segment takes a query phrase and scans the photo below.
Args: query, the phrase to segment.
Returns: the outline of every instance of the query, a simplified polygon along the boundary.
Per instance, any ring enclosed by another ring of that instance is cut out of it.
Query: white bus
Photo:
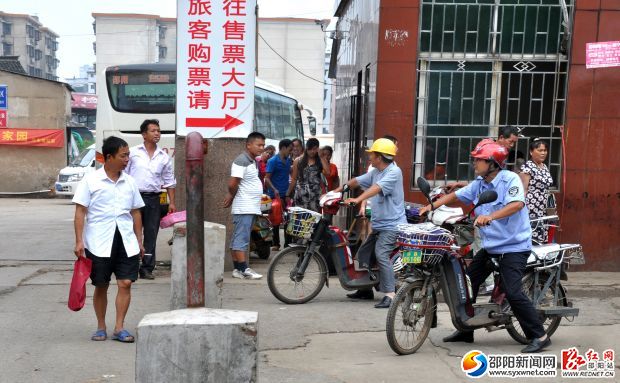
[[[176,64],[138,64],[136,65],[119,65],[106,68],[104,75],[105,81],[104,94],[100,94],[97,110],[97,118],[96,149],[100,153],[104,138],[114,135],[124,139],[131,147],[144,142],[140,133],[140,124],[146,119],[158,119],[162,133],[159,145],[174,158],[175,127],[176,77]],[[316,122],[311,110],[305,108],[291,95],[286,93],[280,88],[256,78],[255,87],[255,102],[253,130],[263,133],[267,138],[268,143],[277,147],[277,142],[282,139],[304,138],[301,110],[308,112],[308,123],[312,135],[316,130]]]

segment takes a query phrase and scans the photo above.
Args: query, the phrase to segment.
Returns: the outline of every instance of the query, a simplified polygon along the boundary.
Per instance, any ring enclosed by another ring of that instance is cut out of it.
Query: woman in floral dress
[[[534,219],[542,217],[546,215],[547,203],[549,196],[549,189],[553,182],[552,176],[544,162],[547,158],[548,152],[548,143],[536,137],[530,142],[530,159],[521,168],[520,176],[522,180],[526,194],[526,202],[529,212],[530,219]],[[539,224],[532,234],[533,240],[541,244],[547,243],[547,229]]]
[[[312,210],[318,212],[322,212],[319,203],[321,195],[323,182],[321,175],[329,176],[329,165],[324,157],[319,156],[319,141],[315,138],[310,138],[307,142],[304,155],[295,159],[292,167],[291,182],[287,194],[287,198],[291,198],[294,190],[294,204],[296,206]]]

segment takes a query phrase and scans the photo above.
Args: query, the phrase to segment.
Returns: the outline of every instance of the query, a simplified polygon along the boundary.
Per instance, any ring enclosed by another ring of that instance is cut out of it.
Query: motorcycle
[[[413,354],[421,347],[436,319],[437,292],[441,292],[450,312],[451,320],[456,329],[462,331],[484,328],[488,331],[507,330],[510,336],[519,343],[527,344],[528,340],[513,314],[502,290],[498,261],[492,257],[491,265],[496,283],[489,301],[485,303],[473,303],[473,292],[466,269],[458,231],[452,232],[437,225],[442,223],[433,210],[429,215],[430,222],[414,225],[402,225],[399,244],[402,257],[404,280],[389,309],[386,322],[387,340],[393,351],[400,355]],[[582,248],[579,244],[545,244],[533,246],[523,278],[523,289],[534,305],[541,318],[546,333],[549,337],[556,331],[562,318],[578,316],[579,311],[567,298],[566,291],[560,283],[561,264],[585,264]],[[475,207],[495,201],[498,195],[492,190],[481,194]],[[419,178],[417,182],[420,190],[429,198],[430,186],[426,180]]]
[[[343,193],[330,192],[321,198],[320,203],[322,214],[298,207],[289,207],[289,221],[286,227],[287,233],[301,240],[296,243],[292,243],[274,256],[269,266],[267,274],[268,285],[271,292],[277,299],[288,304],[303,304],[315,298],[325,286],[329,287],[328,270],[328,259],[332,262],[341,285],[346,290],[372,289],[379,284],[374,265],[369,268],[360,267],[351,249],[351,238],[346,233],[336,226],[332,225],[332,218],[343,204],[343,194],[349,190],[345,187]],[[398,253],[395,249],[391,257],[391,261],[395,270],[400,268],[397,258]]]
[[[272,202],[271,198],[266,195],[263,195],[261,201],[261,215],[257,215],[252,226],[250,241],[250,250],[256,253],[258,257],[265,260],[269,258],[273,241],[273,234],[271,221],[268,219],[271,208]]]

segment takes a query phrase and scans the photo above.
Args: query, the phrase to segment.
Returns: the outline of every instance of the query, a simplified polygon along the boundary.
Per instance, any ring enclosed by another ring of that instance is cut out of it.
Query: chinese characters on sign
[[[7,111],[2,109],[0,109],[0,128],[6,128],[7,126]]]
[[[178,42],[177,47],[177,134],[183,136],[192,131],[199,131],[205,138],[218,137],[245,137],[251,131],[253,118],[256,20],[255,14],[256,0],[178,0],[177,19]]]
[[[62,148],[64,145],[64,130],[58,129],[2,129],[0,132],[0,145],[36,146],[41,147],[53,147]]]
[[[607,42],[586,43],[586,69],[620,66],[620,41],[611,41]]]

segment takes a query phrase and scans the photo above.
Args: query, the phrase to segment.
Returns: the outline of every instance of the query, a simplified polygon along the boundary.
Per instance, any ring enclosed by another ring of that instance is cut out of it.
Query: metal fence
[[[561,151],[562,145],[560,128],[564,123],[568,70],[568,52],[572,6],[561,1],[537,0],[423,0],[420,15],[417,110],[415,138],[414,181],[419,175],[437,183],[473,178],[469,153],[481,138],[496,137],[500,127],[509,125],[518,126],[523,137],[509,160],[514,167],[517,157],[527,159],[529,155],[529,138],[545,137],[549,144],[548,166],[558,187],[561,174]]]

